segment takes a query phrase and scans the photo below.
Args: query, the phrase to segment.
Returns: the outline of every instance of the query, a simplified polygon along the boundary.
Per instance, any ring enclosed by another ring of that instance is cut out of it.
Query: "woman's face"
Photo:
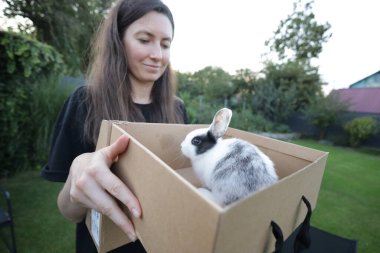
[[[131,79],[140,83],[149,83],[151,84],[158,79],[159,79],[169,64],[170,52],[170,48],[173,35],[173,29],[169,19],[163,14],[153,11],[148,13],[130,25],[126,30],[124,34],[123,41],[127,56],[127,60]]]

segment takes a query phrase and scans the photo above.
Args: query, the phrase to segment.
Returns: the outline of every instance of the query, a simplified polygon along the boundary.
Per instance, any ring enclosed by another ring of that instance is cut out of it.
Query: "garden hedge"
[[[41,163],[41,159],[46,159],[46,146],[43,151],[40,147],[45,145],[41,145],[41,138],[47,141],[46,123],[55,120],[57,109],[62,103],[63,97],[61,89],[59,88],[58,81],[60,77],[65,71],[65,65],[60,54],[54,48],[26,36],[10,32],[0,31],[0,123],[1,127],[0,136],[0,159],[1,163],[0,170],[0,178],[16,172],[36,168]]]

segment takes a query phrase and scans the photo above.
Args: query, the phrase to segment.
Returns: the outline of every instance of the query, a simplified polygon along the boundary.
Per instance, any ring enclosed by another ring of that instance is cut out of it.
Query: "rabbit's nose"
[[[181,145],[181,150],[182,154],[186,155],[186,150],[184,142],[182,142]]]

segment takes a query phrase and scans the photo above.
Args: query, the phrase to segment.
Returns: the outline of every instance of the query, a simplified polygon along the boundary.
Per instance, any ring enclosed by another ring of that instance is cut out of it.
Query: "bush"
[[[196,115],[196,119],[195,123],[200,124],[211,124],[214,116],[217,111],[224,107],[223,104],[221,104],[217,102],[211,102],[206,100],[206,101],[201,102]]]
[[[2,65],[0,69],[0,121],[2,128],[0,135],[0,160],[2,165],[0,168],[0,177],[20,171],[36,168],[41,162],[42,157],[46,158],[46,150],[40,149],[47,141],[51,126],[47,122],[55,121],[58,109],[62,104],[65,93],[58,83],[61,75],[65,69],[61,56],[55,49],[32,39],[12,33],[0,32],[0,64]]]
[[[285,124],[279,123],[275,123],[277,124],[274,124],[272,129],[271,132],[278,133],[290,133],[291,131],[289,126]]]
[[[286,125],[278,123],[274,123],[262,116],[262,115],[252,111],[251,109],[233,109],[233,115],[231,121],[230,126],[238,129],[253,132],[280,132],[282,133],[289,132],[289,127]],[[216,112],[225,106],[221,102],[216,100],[212,102],[208,101],[203,101],[201,95],[191,100],[190,94],[186,92],[181,92],[179,95],[183,100],[185,104],[189,120],[189,123],[194,124],[211,124],[211,123]]]
[[[39,169],[41,164],[46,163],[50,146],[51,136],[56,119],[61,108],[65,100],[68,96],[75,89],[75,85],[60,85],[56,78],[50,77],[52,78],[43,80],[34,86],[32,97],[30,104],[32,112],[29,123],[31,127],[31,131],[35,131],[34,137],[29,141],[33,145],[33,149],[35,153],[35,165]]]
[[[50,140],[52,129],[58,113],[65,99],[72,90],[72,86],[59,86],[57,78],[43,78],[39,83],[31,85],[29,90],[17,88],[12,98],[7,100],[6,107],[0,108],[2,117],[1,122],[3,130],[1,133],[1,149],[0,160],[2,164],[0,171],[0,176],[12,175],[17,172],[40,168],[41,164],[47,161],[48,150],[50,145]]]
[[[265,132],[270,131],[273,127],[273,123],[265,119],[265,118],[258,114],[254,114],[251,110],[246,109],[241,111],[234,114],[231,121],[231,127],[232,127],[243,130],[253,132]]]
[[[196,121],[197,116],[196,105],[192,99],[190,93],[186,91],[179,93],[179,96],[183,101],[186,107],[186,110],[188,118],[188,123],[190,124],[194,124]]]
[[[47,77],[53,74],[59,74],[65,72],[65,66],[61,55],[52,47],[22,35],[10,32],[6,32],[0,31],[0,62],[1,66],[0,71],[2,82],[7,83],[11,81],[17,81],[27,85],[38,80],[42,77]]]
[[[360,117],[362,118],[357,118],[352,120],[344,125],[344,130],[348,133],[349,137],[349,142],[351,146],[355,147],[359,146],[361,142],[367,139],[370,135],[375,133],[376,127],[376,122],[373,118],[369,117]]]
[[[257,113],[263,115],[267,119],[273,122],[280,123],[286,122],[295,109],[296,93],[296,86],[283,87],[285,86],[276,87],[276,84],[272,82],[264,80],[258,80],[254,85],[255,89],[255,93],[252,99],[252,103],[251,105]]]
[[[189,93],[185,91],[179,93],[179,97],[183,100],[186,107],[187,114],[188,116],[188,120],[190,124],[211,124],[211,123],[216,112],[220,109],[224,107],[223,103],[215,100],[211,102],[208,98],[204,99],[204,96],[193,96]]]
[[[302,110],[311,124],[319,129],[319,140],[326,138],[326,132],[328,127],[340,121],[340,116],[342,112],[346,111],[348,107],[347,103],[342,101],[337,95],[331,94],[326,97],[322,96],[318,96],[314,98],[315,100],[304,109]]]

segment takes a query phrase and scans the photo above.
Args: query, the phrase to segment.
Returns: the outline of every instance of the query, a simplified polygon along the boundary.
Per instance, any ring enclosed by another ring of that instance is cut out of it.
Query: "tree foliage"
[[[282,92],[290,92],[294,93],[292,105],[294,104],[293,110],[297,111],[308,106],[318,95],[318,97],[322,94],[321,83],[320,77],[318,72],[318,68],[314,67],[306,67],[302,63],[296,62],[288,62],[280,64],[271,63],[267,63],[263,71],[265,76],[266,83],[271,83],[275,89],[278,89]],[[278,95],[278,93],[273,93],[273,96]]]
[[[62,57],[54,48],[38,41],[22,35],[10,32],[4,32],[0,31],[0,75],[2,78],[2,82],[26,81],[32,82],[51,74],[58,74],[65,70]],[[12,90],[11,86],[7,89]]]
[[[314,1],[310,1],[303,4],[303,0],[299,0],[294,3],[293,11],[284,21],[283,19],[275,32],[273,37],[266,41],[266,45],[269,46],[272,51],[277,53],[279,59],[282,60],[298,61],[309,64],[311,59],[317,58],[322,51],[323,47],[323,43],[327,42],[332,35],[329,31],[331,25],[327,22],[323,24],[319,24],[316,20],[315,15],[313,12],[313,6]]]
[[[193,77],[194,81],[203,92],[206,98],[211,100],[224,99],[230,98],[234,94],[235,88],[233,84],[231,75],[220,68],[214,67],[207,67],[203,69],[194,73]]]
[[[326,135],[326,131],[328,127],[336,123],[340,120],[340,115],[345,111],[347,111],[348,105],[346,102],[342,102],[337,95],[330,95],[326,97],[322,96],[319,96],[302,111],[306,116],[310,123],[319,129],[319,139],[324,139]]]
[[[279,61],[267,60],[263,72],[265,75],[265,85],[269,86],[263,90],[266,90],[266,96],[277,96],[277,98],[273,98],[270,104],[268,98],[264,99],[273,107],[273,104],[284,105],[285,115],[290,115],[289,110],[300,111],[307,107],[318,98],[322,98],[322,81],[319,74],[319,70],[317,66],[312,66],[311,62],[313,58],[317,58],[322,51],[323,45],[331,36],[329,23],[321,24],[318,23],[313,12],[313,1],[304,2],[303,0],[297,0],[293,6],[293,12],[285,19],[281,21],[273,36],[266,43],[272,53],[277,55]],[[280,102],[281,98],[284,101]],[[293,101],[288,100],[293,98]]]
[[[68,66],[71,73],[75,73],[82,69],[85,64],[82,59],[86,59],[86,54],[92,35],[96,29],[103,14],[109,3],[105,0],[68,0],[63,2],[52,0],[39,1],[27,0],[3,0],[8,4],[3,13],[10,18],[17,16],[21,16],[32,21],[35,32],[34,36],[40,41],[49,44],[58,50],[63,56],[65,62]],[[20,25],[21,30],[25,30],[22,25]]]
[[[60,106],[61,107],[65,95],[63,87],[57,85],[60,74],[64,69],[64,65],[60,54],[52,47],[32,39],[12,33],[4,32],[0,32],[0,123],[2,130],[0,133],[0,161],[2,165],[0,169],[0,177],[19,171],[31,169],[41,166],[41,161],[45,162],[47,158],[47,148],[49,144],[51,130]]]
[[[190,122],[195,123],[209,123],[209,122],[216,110],[228,103],[235,94],[236,89],[232,81],[232,76],[220,68],[210,66],[193,73],[183,73],[177,72],[176,76],[178,85],[179,95],[184,101],[189,112]]]
[[[257,74],[252,71],[253,70],[247,69],[239,69],[241,70],[237,70],[235,75],[234,75],[232,80],[236,89],[237,93],[246,101],[250,100],[250,99],[254,93],[254,83],[256,82],[257,78]]]
[[[272,80],[265,78],[257,81],[254,85],[255,89],[255,93],[252,97],[252,110],[256,113],[261,115],[268,120],[278,123],[282,123],[286,121],[290,115],[294,112],[296,96],[295,85],[287,87],[283,86],[277,86]]]
[[[176,75],[178,90],[181,91],[185,91],[192,95],[193,96],[198,96],[202,94],[203,94],[203,92],[197,84],[196,84],[192,73],[183,73],[178,71],[177,70]]]

